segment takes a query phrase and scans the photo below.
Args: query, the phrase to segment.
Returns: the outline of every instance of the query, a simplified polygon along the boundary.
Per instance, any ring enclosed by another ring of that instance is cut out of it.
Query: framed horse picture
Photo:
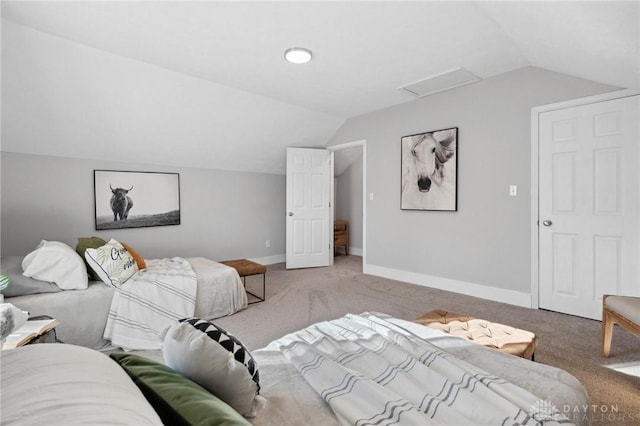
[[[458,127],[444,129],[401,137],[401,210],[420,210],[457,211],[457,161]]]
[[[94,170],[95,230],[148,227],[180,224],[180,186],[178,173],[139,172],[104,170]]]

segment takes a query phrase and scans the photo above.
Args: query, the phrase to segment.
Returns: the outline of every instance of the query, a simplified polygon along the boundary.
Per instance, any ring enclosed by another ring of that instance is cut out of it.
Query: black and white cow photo
[[[95,216],[96,230],[130,228],[171,225],[180,225],[180,206],[179,175],[175,173],[113,171],[111,170],[94,170]]]
[[[440,130],[401,137],[402,153],[402,176],[401,209],[412,210],[434,210],[457,211],[457,144],[458,128],[453,128]]]

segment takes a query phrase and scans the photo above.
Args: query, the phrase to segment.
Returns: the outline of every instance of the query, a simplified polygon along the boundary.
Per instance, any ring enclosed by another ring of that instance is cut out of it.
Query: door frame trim
[[[534,309],[539,309],[539,227],[538,223],[539,219],[539,118],[540,114],[547,112],[617,99],[639,95],[640,91],[631,89],[623,89],[591,96],[545,105],[537,106],[531,108],[531,184],[530,192],[531,196],[531,239],[531,307]]]
[[[367,191],[367,182],[366,178],[367,174],[367,169],[366,167],[367,163],[366,159],[367,151],[366,147],[367,143],[365,138],[345,143],[328,146],[325,148],[333,152],[340,150],[362,146],[362,164],[363,168],[362,177],[362,183],[363,191],[362,195],[363,199],[362,236],[362,258],[363,270],[366,264],[367,242],[366,234],[367,228],[367,201],[366,197]],[[330,198],[333,200],[334,196],[334,179],[332,178]],[[331,257],[333,265],[333,248]],[[330,240],[333,241],[333,237],[332,234]],[[333,229],[331,229],[331,233],[333,233]]]

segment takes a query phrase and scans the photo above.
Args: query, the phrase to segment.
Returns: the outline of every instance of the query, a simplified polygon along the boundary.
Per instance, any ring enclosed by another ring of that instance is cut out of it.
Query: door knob
[[[293,212],[289,212],[288,214],[289,216],[293,216],[294,215]]]
[[[544,220],[543,223],[544,226],[548,226],[547,227],[552,225],[552,221],[550,220]]]

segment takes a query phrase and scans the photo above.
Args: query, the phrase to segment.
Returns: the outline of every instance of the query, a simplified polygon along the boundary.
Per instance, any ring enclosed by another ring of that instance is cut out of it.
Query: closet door
[[[640,221],[639,206],[640,191],[639,178],[639,95],[543,113],[541,113],[539,125],[539,307],[551,310],[601,320],[602,294],[640,295],[639,252]]]

